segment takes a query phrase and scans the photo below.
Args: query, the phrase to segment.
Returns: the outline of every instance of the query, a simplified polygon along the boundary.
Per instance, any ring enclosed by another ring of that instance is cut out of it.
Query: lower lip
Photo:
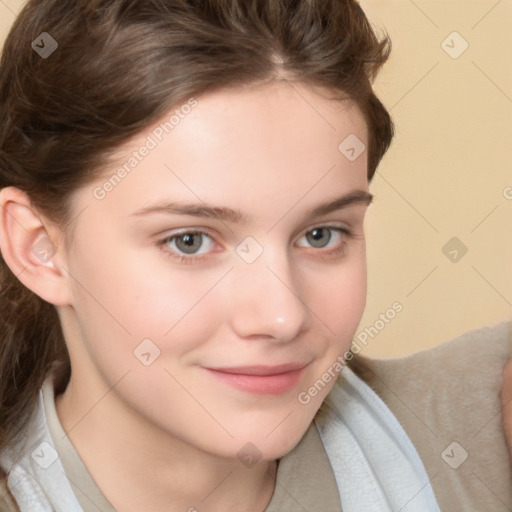
[[[277,395],[282,394],[296,387],[306,367],[300,369],[279,374],[271,375],[257,375],[237,374],[227,373],[206,368],[206,370],[220,380],[240,390],[256,394],[267,395]]]

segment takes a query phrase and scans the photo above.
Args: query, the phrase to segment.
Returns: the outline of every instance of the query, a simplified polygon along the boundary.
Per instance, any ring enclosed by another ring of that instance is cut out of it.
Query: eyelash
[[[212,240],[214,239],[206,232],[197,230],[192,230],[188,231],[184,231],[166,237],[157,241],[156,245],[162,249],[169,257],[181,263],[188,264],[193,264],[204,259],[207,255],[200,256],[188,255],[179,255],[173,250],[167,250],[166,248],[168,243],[173,240],[188,235],[205,235]],[[318,251],[325,253],[329,257],[334,257],[338,255],[342,256],[345,250],[346,240],[354,237],[353,232],[347,228],[343,228],[339,226],[327,225],[318,225],[305,232],[303,236],[312,232],[317,229],[326,229],[338,232],[344,238],[339,245],[339,246],[333,249],[323,250],[319,247]]]

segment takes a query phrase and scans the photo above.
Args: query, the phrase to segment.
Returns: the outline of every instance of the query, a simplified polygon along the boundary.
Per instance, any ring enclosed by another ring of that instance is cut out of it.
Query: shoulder
[[[405,357],[384,359],[369,358],[357,355],[350,367],[372,387],[385,397],[392,392],[392,388],[400,387],[400,393],[403,399],[412,399],[431,404],[433,400],[439,403],[444,399],[458,397],[465,402],[473,402],[480,397],[489,399],[491,394],[497,399],[501,385],[501,373],[511,349],[511,322],[503,322],[497,325],[484,327],[467,332],[449,341],[430,349],[421,351]],[[450,406],[456,405],[451,401]],[[467,394],[470,389],[472,394]]]
[[[40,464],[35,458],[43,456],[46,464],[46,457],[53,457],[53,443],[49,435],[43,401],[43,388],[52,386],[53,373],[49,373],[37,393],[35,402],[31,408],[26,411],[26,415],[18,420],[18,433],[0,451],[0,512],[15,512],[24,510],[29,503],[35,506],[39,505],[42,511],[48,505],[44,478],[40,477],[51,471],[45,464]],[[50,467],[56,466],[55,461],[50,463]],[[48,446],[43,446],[45,442]]]
[[[378,359],[356,356],[351,364],[353,371],[371,387],[394,413],[413,442],[427,469],[442,510],[508,510],[512,507],[511,470],[501,420],[500,394],[502,371],[511,349],[511,329],[509,321],[472,330],[436,347],[401,358]]]

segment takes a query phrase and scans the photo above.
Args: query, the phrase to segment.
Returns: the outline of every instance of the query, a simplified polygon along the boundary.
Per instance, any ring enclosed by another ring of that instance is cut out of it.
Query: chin
[[[280,426],[271,434],[266,437],[261,436],[253,443],[260,450],[262,460],[275,460],[282,457],[294,449],[299,443],[310,426],[311,422],[284,426]]]

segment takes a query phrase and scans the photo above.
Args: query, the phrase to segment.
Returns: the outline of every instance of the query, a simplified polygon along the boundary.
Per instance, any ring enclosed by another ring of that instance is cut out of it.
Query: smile
[[[231,368],[219,369],[203,368],[217,379],[231,386],[243,391],[255,394],[268,395],[278,395],[291,390],[298,384],[308,364],[304,364],[298,365],[284,365],[273,367],[257,366],[241,368]]]

